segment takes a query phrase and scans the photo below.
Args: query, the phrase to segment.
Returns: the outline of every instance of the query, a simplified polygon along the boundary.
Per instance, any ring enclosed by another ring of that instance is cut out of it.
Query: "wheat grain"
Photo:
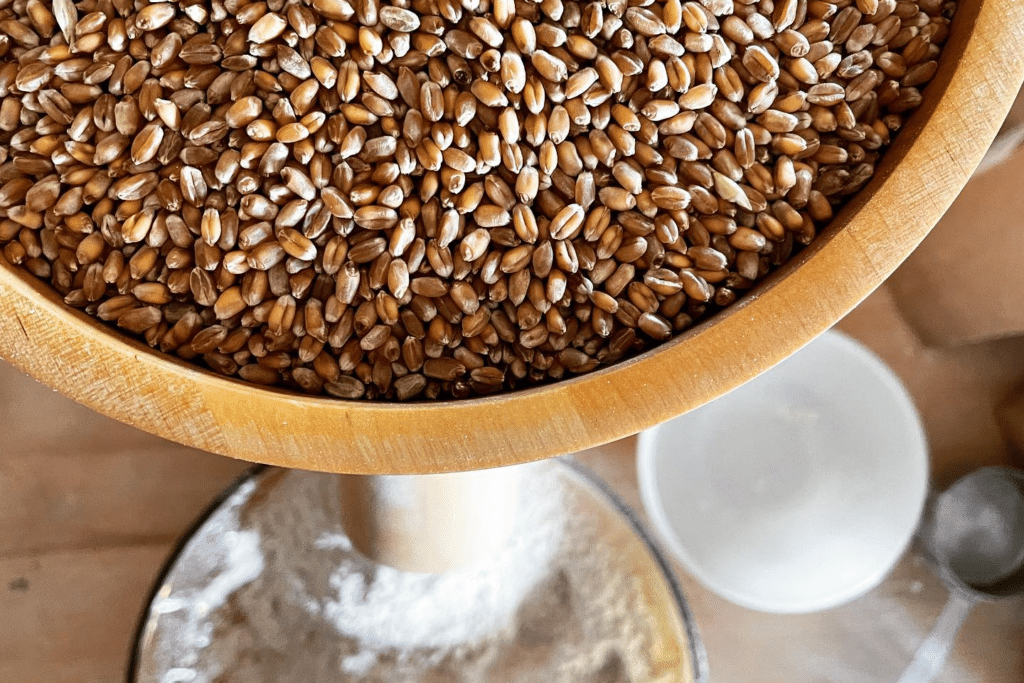
[[[124,6],[70,0],[28,1],[0,9],[0,239],[5,259],[52,283],[68,304],[112,322],[156,347],[250,381],[349,398],[423,399],[488,393],[591,370],[661,341],[730,304],[817,234],[840,203],[867,183],[885,146],[922,99],[920,88],[935,76],[953,5],[935,0],[779,1],[765,5],[712,0],[651,3],[491,2],[490,13],[450,0],[381,6],[376,0]]]

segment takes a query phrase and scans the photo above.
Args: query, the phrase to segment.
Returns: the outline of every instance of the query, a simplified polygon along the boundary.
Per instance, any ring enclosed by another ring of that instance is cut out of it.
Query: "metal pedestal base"
[[[570,460],[552,460],[525,466],[513,529],[500,553],[468,566],[433,575],[405,572],[372,562],[354,550],[340,523],[339,476],[296,471],[258,469],[227,492],[184,540],[159,579],[141,624],[128,676],[132,683],[448,683],[685,683],[707,681],[705,657],[685,603],[665,561],[633,516],[602,483]]]

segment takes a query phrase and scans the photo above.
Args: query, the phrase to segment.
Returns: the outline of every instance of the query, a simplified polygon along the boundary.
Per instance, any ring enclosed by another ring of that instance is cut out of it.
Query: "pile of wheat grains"
[[[5,258],[51,283],[67,303],[142,338],[153,347],[245,380],[352,399],[434,399],[488,394],[584,373],[652,347],[728,305],[814,237],[840,203],[863,187],[936,68],[954,6],[945,0],[398,0],[181,0],[0,0],[0,240]]]

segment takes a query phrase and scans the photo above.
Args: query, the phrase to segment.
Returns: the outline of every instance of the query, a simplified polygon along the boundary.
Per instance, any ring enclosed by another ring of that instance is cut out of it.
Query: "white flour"
[[[519,535],[515,547],[496,560],[443,574],[414,574],[380,566],[370,577],[359,571],[357,562],[344,563],[332,574],[331,585],[335,597],[324,602],[323,615],[342,633],[379,646],[401,648],[419,647],[445,648],[474,642],[498,631],[505,626],[524,595],[545,573],[554,537],[549,526],[539,526],[531,536]]]
[[[414,651],[433,650],[435,659],[453,648],[472,645],[508,627],[525,595],[550,570],[550,561],[557,551],[562,534],[561,498],[556,495],[539,496],[535,490],[525,494],[538,503],[522,513],[514,527],[508,547],[497,556],[469,566],[439,574],[425,574],[400,571],[386,566],[371,566],[354,553],[334,570],[330,578],[330,592],[318,612],[342,634],[358,639],[363,646],[376,650],[395,649],[404,660]],[[361,664],[371,660],[364,651],[344,661],[346,668],[354,672],[364,670]]]
[[[183,553],[167,583],[173,588],[153,603],[158,616],[138,680],[147,683],[635,683],[679,679],[662,677],[666,666],[679,668],[679,653],[666,645],[665,634],[651,632],[656,621],[649,616],[667,606],[650,604],[643,589],[622,566],[621,549],[602,545],[600,521],[589,520],[571,490],[563,488],[552,464],[543,464],[523,482],[523,508],[517,519],[513,542],[498,556],[470,567],[436,575],[406,573],[372,564],[353,551],[337,523],[337,493],[331,477],[298,472],[274,474],[278,480],[260,488],[263,495],[240,491],[208,522]],[[233,550],[225,550],[227,533],[236,533]]]

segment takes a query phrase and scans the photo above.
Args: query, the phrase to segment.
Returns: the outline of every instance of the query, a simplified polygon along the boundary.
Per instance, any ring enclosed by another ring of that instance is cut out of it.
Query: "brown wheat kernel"
[[[449,1],[380,6],[375,0],[213,4],[154,3],[112,8],[84,0],[28,1],[0,10],[0,241],[5,259],[52,283],[68,304],[93,313],[163,350],[253,382],[348,398],[412,400],[487,394],[588,371],[660,342],[729,304],[818,233],[841,203],[869,180],[884,148],[922,98],[920,88],[935,75],[953,6],[939,0],[753,3],[668,0],[658,3],[491,2],[489,14]]]

